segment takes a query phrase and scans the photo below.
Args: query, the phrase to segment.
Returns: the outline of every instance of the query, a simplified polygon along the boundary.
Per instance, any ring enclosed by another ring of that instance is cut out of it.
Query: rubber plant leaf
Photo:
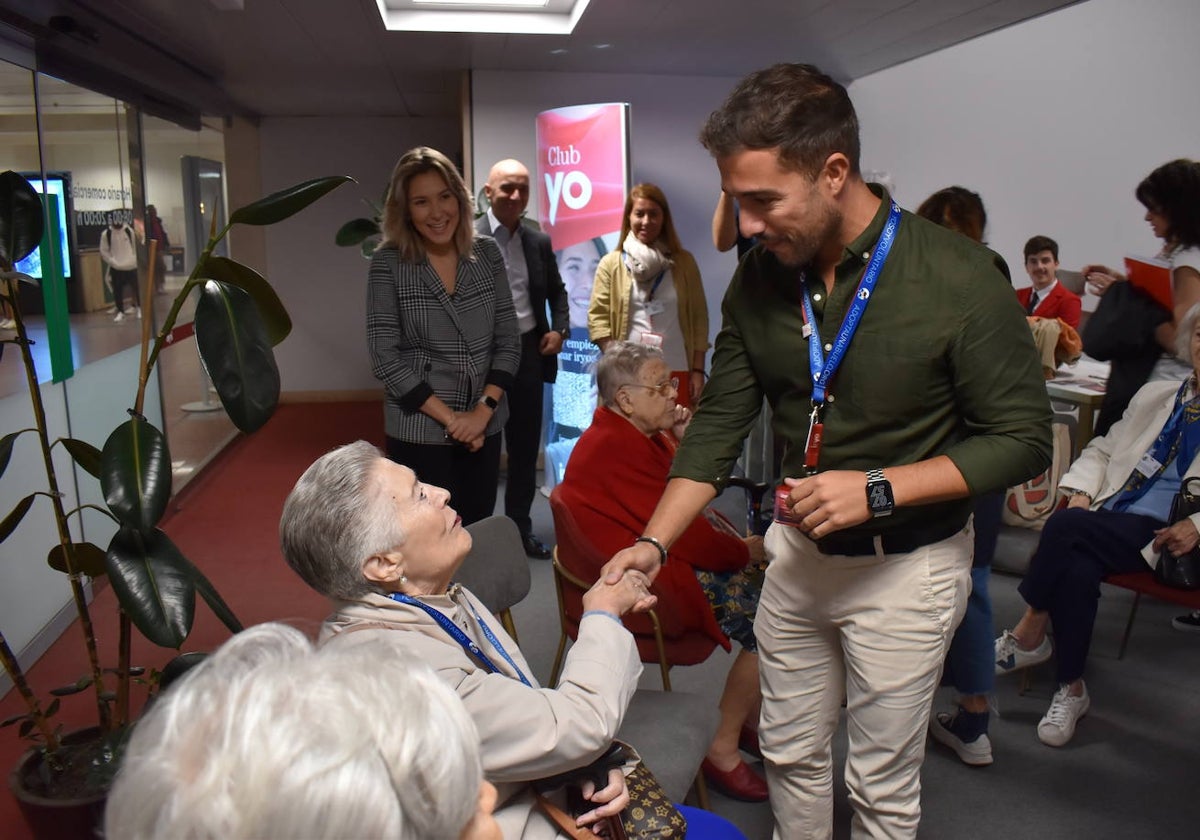
[[[186,565],[196,590],[210,607],[219,620],[233,633],[241,632],[244,628],[233,612],[219,594],[213,585],[194,564],[181,555],[181,558]]]
[[[0,174],[0,265],[8,269],[37,249],[41,243],[44,227],[43,207],[38,194],[25,178],[9,170]]]
[[[20,500],[10,513],[0,523],[0,542],[6,540],[16,528],[29,510],[37,494],[31,494]]]
[[[172,474],[170,454],[163,434],[148,421],[132,417],[113,431],[104,445],[101,455],[100,484],[107,506],[123,524],[145,531],[152,529],[162,518],[170,498]]]
[[[92,543],[72,543],[75,571],[96,579],[106,574],[106,562],[104,550]],[[64,573],[68,573],[66,558],[66,549],[61,543],[53,547],[48,554],[47,561],[51,568]]]
[[[220,398],[226,412],[236,427],[246,433],[254,432],[270,418],[279,402],[280,379],[267,330],[253,300],[246,291],[228,283],[210,280],[204,284],[196,307],[194,325],[198,349],[208,375]]]
[[[63,438],[62,443],[77,465],[94,477],[99,479],[101,474],[102,451],[83,441],[71,438]]]
[[[373,219],[361,218],[356,218],[345,223],[337,232],[335,236],[335,243],[339,246],[347,247],[356,245],[373,236],[378,236],[381,232],[379,222]]]
[[[179,649],[189,634],[194,620],[195,590],[189,564],[165,533],[157,529],[142,531],[123,525],[112,538],[106,556],[108,576],[121,608],[145,637],[158,646]]]
[[[230,224],[270,225],[288,218],[343,184],[355,181],[349,176],[328,176],[304,182],[274,193],[236,210],[230,215]]]
[[[0,477],[4,474],[10,461],[14,445],[16,440],[25,430],[8,434],[0,438]]]
[[[198,272],[198,276],[230,284],[248,292],[258,308],[272,346],[277,346],[288,336],[292,328],[292,322],[281,300],[266,279],[253,269],[228,258],[212,256],[205,260]]]

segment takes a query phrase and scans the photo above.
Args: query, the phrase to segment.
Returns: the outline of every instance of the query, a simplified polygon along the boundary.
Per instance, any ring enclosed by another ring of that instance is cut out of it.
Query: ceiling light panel
[[[375,0],[385,26],[388,30],[438,32],[518,34],[570,34],[591,0]]]

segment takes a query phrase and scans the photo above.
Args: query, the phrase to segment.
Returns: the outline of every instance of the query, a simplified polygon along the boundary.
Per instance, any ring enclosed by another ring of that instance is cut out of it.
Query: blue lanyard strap
[[[477,644],[473,641],[446,615],[434,608],[410,596],[400,593],[392,593],[388,596],[396,602],[417,607],[429,615],[457,642],[466,650],[480,660],[490,673],[502,673]],[[513,669],[521,681],[528,686],[533,686],[471,604],[467,602],[468,607],[476,619],[488,642]]]
[[[892,201],[885,225],[870,260],[836,336],[827,360],[824,356],[821,337],[817,328],[810,295],[806,283],[802,285],[804,315],[809,328],[809,363],[813,383],[812,398],[815,407],[824,404],[830,382],[839,367],[866,308],[895,239],[901,215],[899,207]]]

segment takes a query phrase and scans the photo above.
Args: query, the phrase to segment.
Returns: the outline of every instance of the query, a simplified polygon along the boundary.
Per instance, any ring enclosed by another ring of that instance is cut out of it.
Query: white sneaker
[[[134,311],[136,318],[140,320],[142,317],[142,312],[140,307],[134,307]]]
[[[117,312],[113,320],[114,322],[119,323],[123,321],[126,317],[124,312]]]
[[[1069,684],[1063,684],[1055,694],[1049,709],[1037,726],[1038,738],[1045,744],[1056,747],[1065,746],[1073,737],[1078,720],[1086,714],[1090,707],[1090,700],[1085,684],[1081,683],[1082,691],[1081,696],[1071,696]]]
[[[1044,638],[1041,644],[1032,650],[1025,650],[1021,649],[1015,636],[1007,629],[994,641],[995,663],[995,675],[1003,675],[1047,661],[1051,657],[1052,648],[1048,637]]]

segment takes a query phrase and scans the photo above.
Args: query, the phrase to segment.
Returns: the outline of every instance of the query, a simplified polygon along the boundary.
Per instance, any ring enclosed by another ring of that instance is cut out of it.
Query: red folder
[[[1145,293],[1166,310],[1173,311],[1173,295],[1171,277],[1171,266],[1168,262],[1154,258],[1126,257],[1124,261],[1128,280],[1132,285]]]

